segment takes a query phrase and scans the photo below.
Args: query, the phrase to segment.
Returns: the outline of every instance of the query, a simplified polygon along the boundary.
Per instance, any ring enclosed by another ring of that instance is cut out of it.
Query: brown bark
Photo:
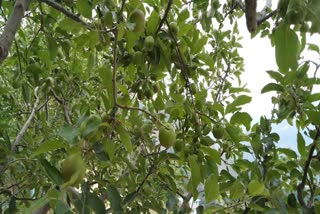
[[[257,0],[245,0],[245,6],[246,22],[248,30],[250,33],[254,33],[257,27],[256,9],[257,7]]]
[[[24,16],[25,12],[28,7],[31,0],[16,0],[16,2],[14,6],[14,8],[7,22],[3,32],[0,37],[0,65],[5,60],[8,55],[9,51],[15,37],[15,35],[20,26],[21,21]]]

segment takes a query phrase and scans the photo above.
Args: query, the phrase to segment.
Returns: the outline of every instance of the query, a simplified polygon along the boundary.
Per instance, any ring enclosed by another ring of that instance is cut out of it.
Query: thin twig
[[[262,17],[257,20],[257,25],[259,26],[260,25],[265,21],[277,14],[277,12],[279,11],[275,10],[271,12],[270,13]]]
[[[61,5],[58,3],[51,0],[40,0],[40,2],[46,3],[48,5],[57,10],[61,12],[69,18],[81,24],[90,29],[92,29],[93,28],[79,17],[66,9]]]
[[[156,32],[155,34],[157,35],[165,21],[166,21],[171,8],[171,6],[173,2],[173,0],[169,0],[167,4],[167,6],[164,14],[162,18],[163,19],[161,19]]]
[[[227,68],[222,79],[219,87],[215,97],[214,102],[215,103],[217,102],[220,95],[222,89],[226,80],[226,78],[227,78],[230,71],[230,62],[228,62]]]
[[[3,174],[11,160],[12,160],[12,156],[13,156],[16,150],[16,148],[22,139],[27,130],[30,125],[32,121],[35,116],[36,110],[37,112],[37,107],[39,103],[38,91],[39,87],[36,87],[35,90],[34,94],[36,99],[30,115],[29,117],[16,137],[16,138],[14,142],[11,146],[11,150],[10,154],[7,159],[7,161],[4,165],[0,165],[0,175]]]
[[[154,119],[155,120],[159,122],[160,122],[158,118],[149,112],[144,109],[138,108],[139,107],[125,106],[121,105],[117,103],[116,102],[116,106],[123,109],[132,110],[140,111],[148,115]]]
[[[36,99],[30,115],[29,117],[20,131],[17,136],[14,142],[11,147],[11,154],[12,156],[15,151],[17,146],[20,142],[21,141],[23,136],[26,132],[32,121],[34,117],[39,103],[39,99],[38,92],[39,87],[36,87],[35,90],[34,95]]]
[[[308,158],[305,163],[303,175],[302,179],[300,183],[297,188],[297,192],[298,200],[301,206],[307,208],[309,208],[306,204],[304,200],[303,191],[305,187],[307,180],[308,173],[310,165],[312,160],[313,154],[315,150],[317,145],[317,141],[320,135],[320,127],[316,127],[317,130],[316,135],[312,144],[310,148]],[[308,204],[309,206],[309,203]]]
[[[154,165],[151,165],[146,176],[144,178],[142,182],[141,182],[136,190],[136,193],[140,193],[139,192],[144,184],[152,173],[154,172]]]

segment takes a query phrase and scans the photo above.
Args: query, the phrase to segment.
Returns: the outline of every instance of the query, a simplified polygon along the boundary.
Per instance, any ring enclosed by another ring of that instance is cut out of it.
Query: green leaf
[[[288,157],[290,158],[297,159],[297,155],[293,150],[285,148],[278,148],[278,151],[284,154]]]
[[[306,157],[307,154],[306,149],[306,144],[304,139],[301,133],[299,131],[297,134],[297,144],[298,150],[300,154],[302,157]]]
[[[104,204],[102,200],[93,192],[88,192],[87,197],[87,204],[88,206],[94,213],[99,214],[104,214],[106,213],[106,209]]]
[[[220,166],[221,162],[221,154],[216,150],[212,148],[205,146],[201,148],[202,150],[203,151],[211,157],[212,157],[212,159],[217,163],[215,164],[219,164]]]
[[[127,204],[131,202],[137,197],[138,193],[135,191],[133,192],[132,192],[125,196],[124,201],[123,199],[123,204]]]
[[[312,24],[310,30],[311,33],[320,33],[320,1],[316,0],[309,0],[308,2],[307,9],[307,13],[306,20],[312,21],[311,22]]]
[[[267,83],[269,84],[265,85],[261,91],[261,93],[266,93],[272,91],[283,92],[284,90],[284,89],[281,85],[274,83]]]
[[[317,52],[315,53],[319,53],[320,51],[320,49],[318,45],[309,43],[308,45],[308,49]]]
[[[78,22],[77,22],[70,18],[66,17],[65,17],[61,20],[63,21],[60,21],[58,26],[62,29],[68,32],[78,32],[83,29],[84,29],[84,26]]]
[[[86,123],[85,128],[82,133],[82,136],[85,137],[89,135],[89,134],[94,132],[98,130],[98,129],[102,123],[101,119],[100,117],[96,115],[93,115],[89,117],[83,122]]]
[[[118,191],[115,187],[109,185],[107,191],[108,199],[110,202],[113,213],[117,213],[118,214],[123,213],[123,210],[121,206],[121,197]]]
[[[60,128],[59,133],[58,131],[58,135],[65,139],[67,142],[71,144],[74,143],[75,138],[80,134],[79,131],[79,129],[75,128],[70,125],[68,125],[68,124]]]
[[[234,106],[239,106],[244,105],[248,103],[250,103],[252,98],[250,96],[244,95],[239,95],[241,96],[237,96],[234,100],[231,105]]]
[[[205,193],[206,203],[208,203],[216,199],[220,196],[219,186],[218,179],[218,175],[216,174],[212,174],[206,179],[205,186]]]
[[[307,113],[305,114],[307,114],[310,121],[316,125],[320,125],[320,111],[310,110],[305,112]]]
[[[36,150],[36,151],[33,152],[31,156],[34,157],[38,155],[52,151],[54,151],[58,149],[63,148],[65,145],[61,141],[57,140],[49,140],[51,141],[47,141],[41,144],[40,145]]]
[[[308,101],[310,102],[314,102],[320,100],[320,93],[313,93],[315,94],[310,94],[308,97]]]
[[[198,192],[197,188],[201,181],[200,165],[199,164],[197,161],[197,157],[196,155],[193,155],[189,156],[189,161],[191,172],[191,179],[192,189],[194,200],[198,197]]]
[[[109,104],[109,106],[112,106],[113,104],[113,98],[112,100],[113,94],[113,90],[112,77],[112,73],[111,66],[107,64],[104,64],[104,66],[99,68],[98,71],[100,78],[102,79],[103,85],[107,90],[108,95],[107,93],[108,102],[104,104]],[[107,105],[106,107],[108,107]]]
[[[87,18],[91,18],[92,16],[92,9],[90,5],[89,6],[89,1],[85,0],[80,0],[82,1],[76,1],[76,6],[81,15],[82,15]]]
[[[159,21],[160,21],[158,12],[155,10],[154,9],[148,19],[148,22],[146,23],[146,27],[148,34],[152,35],[153,34],[156,32],[158,25]]]
[[[230,198],[233,199],[237,199],[241,198],[244,194],[245,193],[245,189],[243,185],[240,181],[236,180],[233,184],[230,189]]]
[[[58,53],[58,45],[56,41],[53,37],[48,35],[46,38],[47,40],[47,45],[49,53],[51,60],[54,60],[56,57]]]
[[[25,102],[26,103],[30,103],[31,101],[31,95],[30,86],[29,88],[28,83],[27,85],[26,83],[22,85],[22,95]]]
[[[119,125],[117,125],[116,128],[116,130],[120,137],[121,141],[124,145],[128,152],[132,152],[133,147],[132,149],[131,137],[130,135],[123,126]]]
[[[134,47],[136,41],[139,37],[139,35],[132,31],[127,31],[126,34],[126,42],[127,40],[126,48],[128,52],[131,52],[133,47]]]
[[[269,70],[270,71],[266,71],[272,79],[276,80],[277,82],[282,83],[284,79],[284,78],[281,73],[275,71]]]
[[[248,113],[244,112],[236,112],[231,118],[230,120],[231,124],[241,124],[245,126],[247,131],[251,130],[250,129],[252,118]]]
[[[226,127],[226,130],[231,139],[235,142],[240,142],[239,131],[239,129],[238,129],[233,126],[228,124]]]
[[[66,202],[59,200],[57,200],[56,202],[55,200],[54,213],[60,213],[65,214],[63,213],[68,213],[68,211],[71,211],[70,208]]]
[[[103,148],[104,152],[107,152],[108,156],[110,159],[111,160],[112,160],[115,154],[116,145],[114,141],[110,140],[103,139],[102,144],[103,144]]]
[[[35,211],[41,208],[50,201],[48,199],[46,196],[43,197],[37,200],[33,201],[30,202],[29,207],[23,208],[25,209],[19,210],[24,214],[36,213],[35,212]]]
[[[254,180],[253,180],[249,183],[248,188],[249,194],[252,196],[262,195],[264,193],[265,189],[265,188],[264,184],[259,182],[260,181]]]
[[[43,168],[47,175],[55,184],[60,185],[64,183],[63,178],[60,172],[57,168],[53,166],[45,159],[39,159],[40,163],[43,167]]]
[[[283,21],[278,26],[273,34],[273,40],[275,44],[275,49],[276,61],[279,68],[280,72],[284,73],[288,72],[290,67],[293,71],[297,68],[298,64],[298,60],[300,49],[300,45],[298,37],[294,31]]]

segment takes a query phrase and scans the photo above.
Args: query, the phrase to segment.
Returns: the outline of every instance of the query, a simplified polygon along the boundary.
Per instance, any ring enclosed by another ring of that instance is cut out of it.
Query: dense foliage
[[[200,213],[278,213],[299,212],[314,213],[320,209],[319,162],[320,111],[319,107],[320,93],[313,89],[320,83],[317,72],[320,63],[303,59],[303,54],[306,49],[319,53],[319,46],[308,43],[309,34],[320,33],[320,0],[280,0],[277,10],[266,9],[262,15],[257,17],[257,26],[249,29],[253,36],[269,37],[274,49],[279,70],[267,71],[274,81],[263,87],[262,93],[273,91],[277,93],[270,101],[275,105],[271,118],[262,116],[258,123],[254,123],[250,113],[242,111],[242,106],[250,102],[251,98],[240,77],[244,70],[244,61],[237,51],[241,47],[238,23],[244,15],[244,4],[240,1],[198,0],[194,1],[172,0],[77,0],[33,0],[25,12],[21,23],[7,57],[3,60],[0,73],[0,213],[46,213],[51,209],[55,213],[165,213],[189,213],[192,209]],[[297,153],[289,148],[277,148],[279,137],[271,125],[286,121],[297,129]],[[28,0],[2,1],[0,17],[1,26],[8,26],[15,17],[10,16],[20,3],[29,4]],[[0,55],[4,53],[4,40],[0,39]]]

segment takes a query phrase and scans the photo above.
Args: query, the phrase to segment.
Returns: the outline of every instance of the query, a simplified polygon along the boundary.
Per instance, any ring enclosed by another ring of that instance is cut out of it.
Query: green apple
[[[173,33],[174,37],[175,36],[178,34],[179,30],[179,28],[176,22],[171,22],[169,25],[172,33]]]
[[[71,186],[75,186],[79,184],[85,176],[86,170],[86,165],[82,158],[80,153],[75,153],[70,155],[62,162],[61,169],[61,173],[63,178],[65,182],[63,185],[64,187]]]
[[[152,89],[148,84],[144,90],[145,90],[145,96],[149,99],[151,99],[152,98],[154,93]]]
[[[130,23],[134,23],[135,25],[134,32],[144,32],[145,22],[145,16],[143,12],[144,11],[142,11],[138,9],[137,9],[133,11],[130,16],[129,21]]]
[[[154,46],[154,38],[152,36],[148,36],[145,38],[144,45],[145,49],[148,51],[152,51]]]
[[[170,148],[175,143],[176,139],[176,135],[175,130],[171,124],[164,124],[159,130],[159,140],[161,145],[166,148]]]
[[[220,126],[214,126],[212,130],[213,136],[217,139],[221,139],[223,137],[224,133],[224,128]]]
[[[305,18],[306,14],[306,4],[304,0],[290,0],[288,6],[287,12],[286,14],[286,18],[289,24],[298,24],[303,22]]]

